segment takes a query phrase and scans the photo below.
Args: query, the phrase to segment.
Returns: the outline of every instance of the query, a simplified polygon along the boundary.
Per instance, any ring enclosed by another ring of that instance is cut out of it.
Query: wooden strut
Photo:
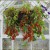
[[[14,50],[14,40],[12,40],[12,50]]]

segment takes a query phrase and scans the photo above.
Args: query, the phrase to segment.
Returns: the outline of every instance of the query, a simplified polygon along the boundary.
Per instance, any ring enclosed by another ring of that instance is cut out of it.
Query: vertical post
[[[30,43],[31,47],[31,50],[32,50],[32,40]]]
[[[50,22],[49,24],[49,50],[50,50]]]
[[[0,46],[1,44],[0,50],[2,50],[2,31],[3,33],[2,28],[2,21],[0,19],[0,28],[1,26],[0,30],[1,28],[0,39]]]
[[[2,44],[3,40],[2,41],[3,37],[2,34],[3,36],[3,16],[1,15],[0,14],[1,18],[1,50],[3,50]]]
[[[12,50],[14,50],[14,40],[12,40]]]

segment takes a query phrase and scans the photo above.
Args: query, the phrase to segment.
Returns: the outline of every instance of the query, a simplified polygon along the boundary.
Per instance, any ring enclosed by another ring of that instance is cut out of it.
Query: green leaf
[[[12,18],[15,20],[17,20],[17,15],[16,15]]]
[[[12,25],[11,20],[8,21],[8,26]]]
[[[30,10],[30,4],[28,3],[26,3],[22,6],[24,7],[28,10]]]
[[[39,23],[41,26],[45,26],[43,25],[45,24],[43,20],[40,20]]]
[[[42,40],[45,40],[46,39],[44,35],[45,34],[41,34]]]
[[[18,32],[20,32],[20,29],[17,25],[16,29],[17,27]]]
[[[23,26],[24,33],[25,32],[29,31],[28,30],[26,26]]]
[[[9,17],[14,17],[14,16],[16,13],[16,8],[12,7],[10,7],[4,11],[3,14],[7,16],[7,17],[11,16]]]
[[[34,37],[37,38],[37,33],[34,33]]]

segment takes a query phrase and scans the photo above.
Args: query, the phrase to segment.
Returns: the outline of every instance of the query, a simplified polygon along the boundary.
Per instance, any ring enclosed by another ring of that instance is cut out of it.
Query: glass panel
[[[3,10],[4,7],[2,6],[0,9],[0,13],[2,9]]]
[[[8,4],[12,1],[6,1],[5,5],[6,4]]]
[[[49,50],[49,40],[48,39],[44,40],[38,39],[40,40],[38,40],[34,42],[33,43],[33,50]]]
[[[19,38],[15,40],[14,43],[14,50],[30,50],[30,45],[27,41],[27,43],[28,44],[24,45],[23,46],[24,42],[21,38]]]
[[[46,30],[44,30],[44,34],[47,35],[49,35],[49,23],[45,21]]]
[[[1,1],[2,4],[0,4],[0,11],[1,13],[4,8],[5,10],[5,7],[9,5],[12,1]]]
[[[0,6],[3,2],[5,1],[0,1]]]
[[[3,38],[3,50],[12,50],[12,45],[11,40],[7,38]]]

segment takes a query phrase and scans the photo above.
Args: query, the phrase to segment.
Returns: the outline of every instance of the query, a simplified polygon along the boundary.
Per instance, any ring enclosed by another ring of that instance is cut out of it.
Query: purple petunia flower
[[[50,12],[47,13],[50,14]]]
[[[45,9],[47,12],[47,8],[45,6],[41,5],[41,7]]]

